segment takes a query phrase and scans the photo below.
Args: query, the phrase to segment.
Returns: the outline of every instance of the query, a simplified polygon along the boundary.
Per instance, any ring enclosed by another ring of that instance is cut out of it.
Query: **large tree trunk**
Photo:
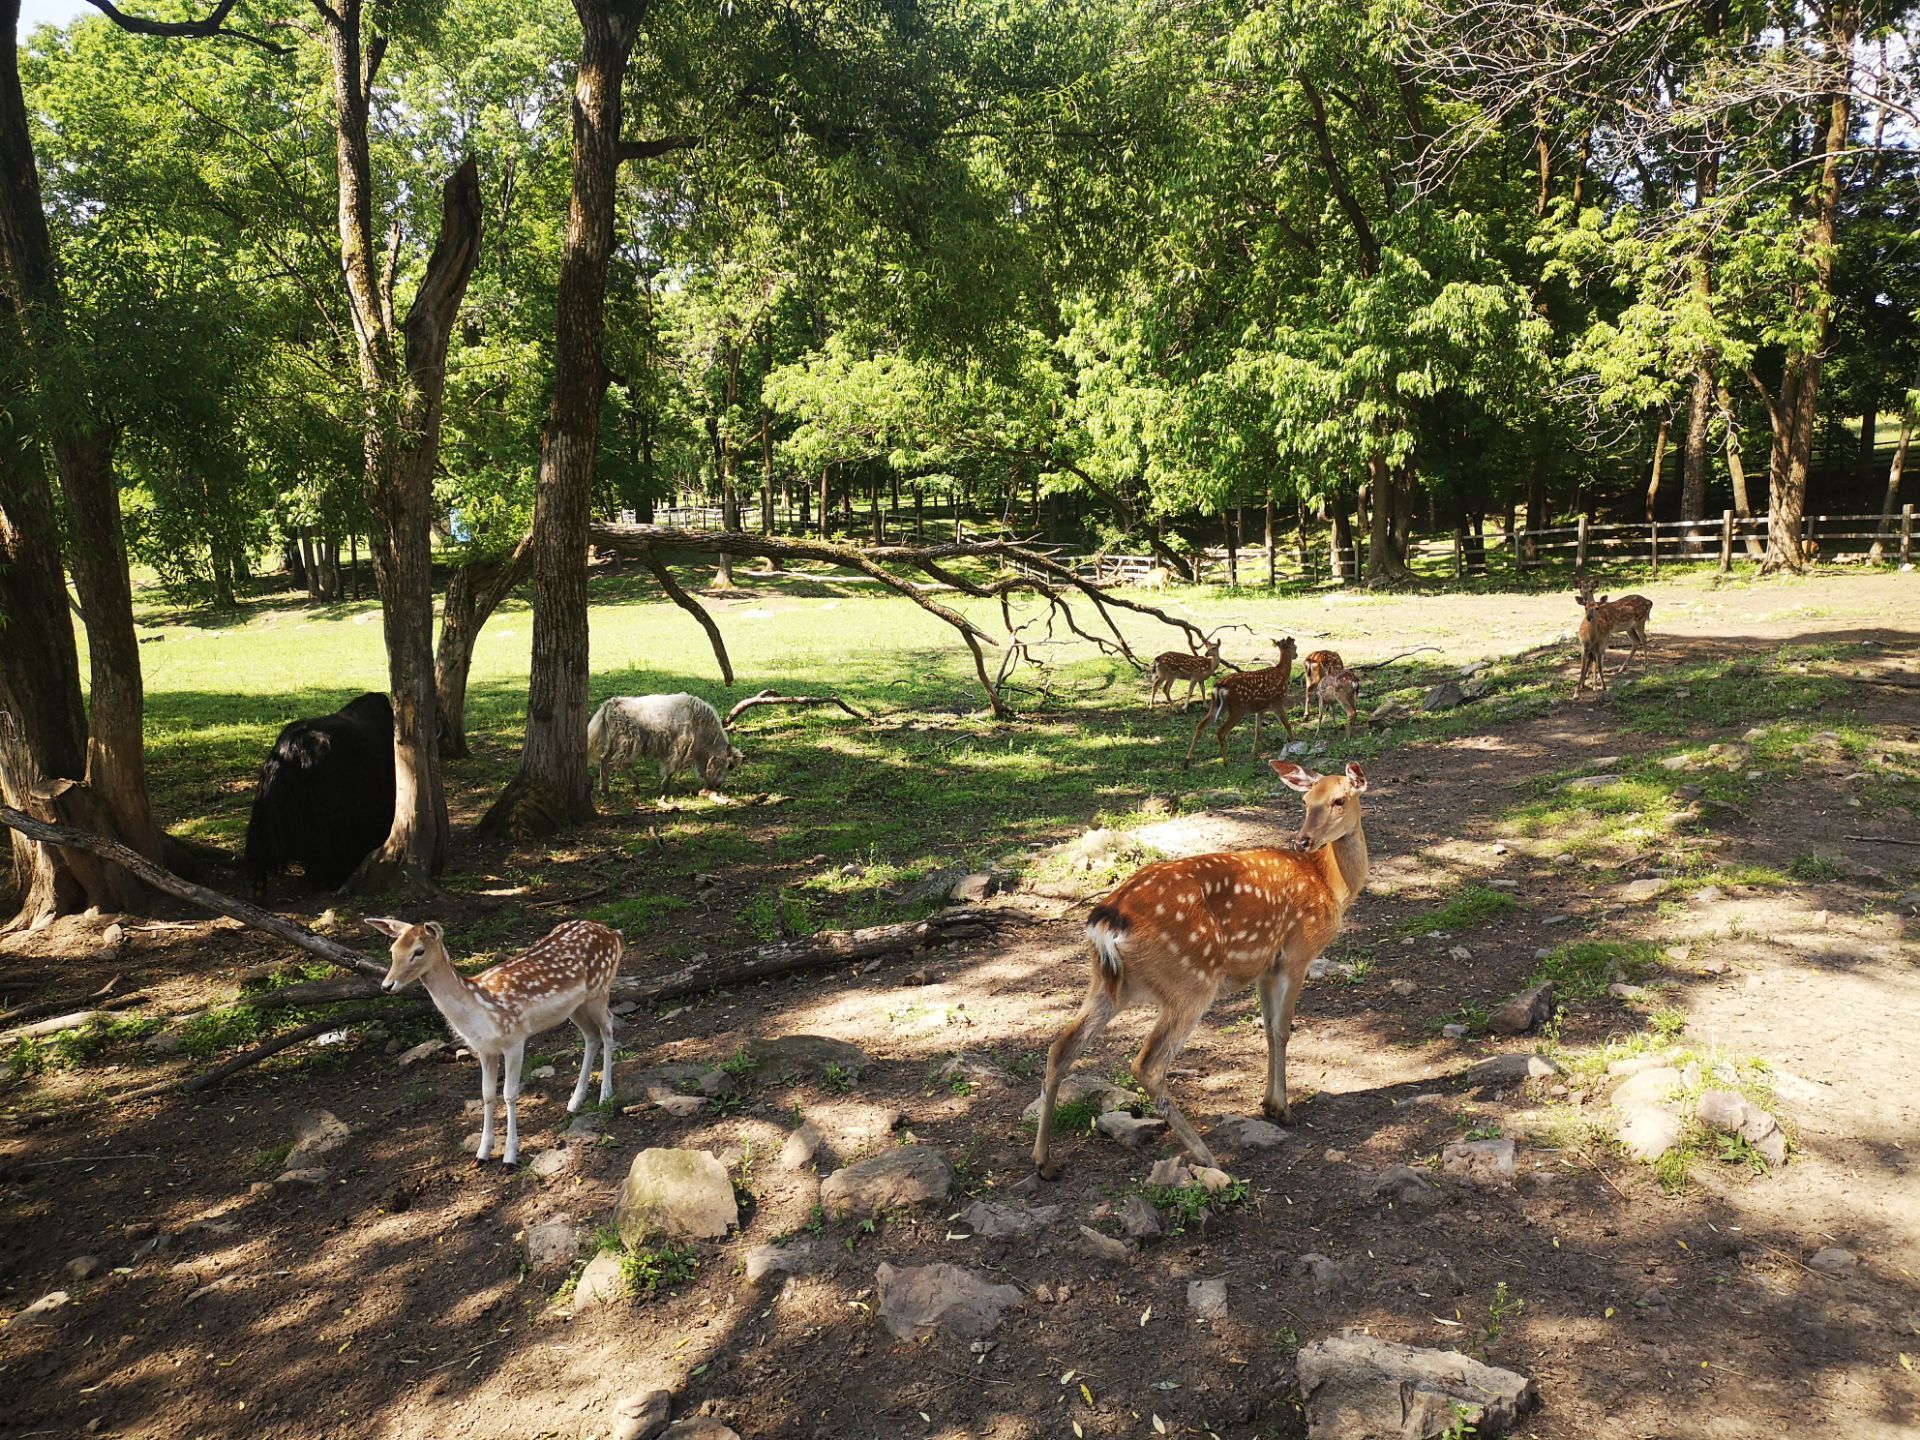
[[[616,178],[622,158],[622,78],[645,11],[645,0],[574,0],[583,35],[573,100],[571,192],[567,228],[558,278],[554,391],[543,435],[533,526],[533,638],[526,733],[519,772],[481,822],[482,834],[548,834],[594,815],[586,749],[589,662],[586,567],[587,532],[602,399],[609,376],[602,356],[606,280],[613,239]]]
[[[1365,580],[1368,586],[1397,583],[1412,577],[1404,561],[1404,552],[1396,550],[1396,520],[1399,507],[1398,486],[1384,449],[1369,456],[1371,502],[1368,526],[1369,538]]]
[[[445,863],[450,829],[439,763],[432,623],[431,519],[448,347],[457,313],[478,258],[481,209],[477,169],[470,159],[443,186],[441,229],[404,322],[397,325],[376,258],[371,216],[373,187],[368,140],[369,94],[386,47],[383,34],[363,43],[360,0],[336,0],[337,8],[322,8],[336,144],[338,225],[342,274],[354,327],[364,413],[363,459],[373,518],[369,539],[383,622],[395,721],[395,806],[393,826],[384,845],[368,856],[351,883],[355,889],[378,890],[397,884],[425,890]]]
[[[1788,351],[1780,409],[1785,434],[1771,471],[1768,548],[1761,572],[1802,569],[1802,534],[1822,363],[1831,323],[1834,255],[1840,200],[1840,168],[1847,146],[1850,117],[1850,90],[1842,83],[1828,97],[1827,122],[1822,141],[1822,169],[1813,202],[1806,246],[1814,276],[1796,298],[1814,321],[1805,345]],[[1839,0],[1826,11],[1825,55],[1830,65],[1843,75],[1849,72],[1858,16],[1849,0]]]
[[[1657,504],[1664,466],[1664,459],[1670,435],[1671,415],[1663,411],[1660,416],[1655,442],[1645,505],[1646,520],[1651,524],[1657,520]]]
[[[1892,520],[1898,509],[1904,471],[1916,418],[1916,411],[1920,409],[1920,371],[1916,371],[1912,388],[1902,397],[1901,422],[1895,449],[1890,464],[1880,523],[1870,554],[1870,560],[1875,563],[1881,562],[1892,535]]]
[[[442,758],[466,758],[469,754],[464,718],[470,665],[477,636],[499,603],[518,585],[524,574],[532,543],[530,534],[507,557],[470,563],[456,570],[448,585],[443,606],[440,635],[435,660],[435,680]]]

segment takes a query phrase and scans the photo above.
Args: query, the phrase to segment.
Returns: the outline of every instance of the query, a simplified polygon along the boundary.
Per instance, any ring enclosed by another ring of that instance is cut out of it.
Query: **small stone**
[[[1708,1090],[1701,1095],[1696,1105],[1696,1118],[1702,1123],[1720,1132],[1731,1134],[1738,1133],[1747,1122],[1748,1102],[1738,1094],[1724,1090]]]
[[[1701,961],[1695,968],[1699,974],[1713,976],[1723,976],[1731,972],[1732,967],[1730,963],[1723,959],[1711,958]]]
[[[1305,1403],[1308,1440],[1359,1440],[1363,1437],[1395,1437],[1399,1440],[1434,1440],[1450,1430],[1488,1436],[1503,1433],[1539,1402],[1533,1382],[1517,1373],[1485,1365],[1459,1353],[1410,1346],[1353,1333],[1308,1343],[1297,1355],[1298,1384]]]
[[[1617,1109],[1626,1110],[1649,1104],[1661,1104],[1684,1083],[1680,1072],[1671,1065],[1658,1064],[1650,1067],[1636,1069],[1613,1091],[1612,1104]]]
[[[817,1129],[809,1122],[803,1122],[786,1138],[779,1156],[780,1167],[787,1170],[799,1170],[810,1164],[821,1149],[822,1138]]]
[[[573,1291],[573,1303],[576,1308],[591,1305],[610,1305],[627,1297],[628,1287],[622,1270],[620,1253],[613,1250],[604,1250],[593,1257],[583,1269]]]
[[[1083,1224],[1079,1229],[1079,1242],[1083,1251],[1094,1260],[1111,1263],[1124,1263],[1130,1259],[1132,1251],[1126,1243],[1103,1234]]]
[[[902,1146],[832,1173],[821,1187],[821,1202],[828,1214],[837,1218],[852,1215],[866,1215],[925,1202],[945,1200],[952,1186],[953,1170],[940,1151],[924,1145]]]
[[[1402,998],[1408,998],[1418,993],[1419,988],[1418,984],[1410,979],[1398,978],[1390,982],[1390,989],[1395,996]]]
[[[1629,1003],[1646,1003],[1655,998],[1652,991],[1640,986],[1618,982],[1607,985],[1608,996]]]
[[[1141,1118],[1121,1109],[1100,1114],[1096,1122],[1098,1130],[1127,1148],[1139,1148],[1168,1127],[1166,1121],[1156,1117]]]
[[[1226,1171],[1213,1167],[1200,1166],[1193,1169],[1193,1179],[1209,1194],[1222,1193],[1233,1184],[1232,1177]]]
[[[344,1144],[349,1134],[348,1127],[329,1111],[322,1110],[303,1117],[296,1127],[295,1143],[284,1161],[289,1170],[309,1168],[318,1160]]]
[[[64,1270],[68,1277],[75,1282],[82,1282],[92,1279],[105,1269],[104,1261],[95,1255],[84,1255],[75,1258],[66,1263]]]
[[[651,1440],[667,1429],[672,1395],[664,1389],[653,1389],[624,1396],[615,1402],[611,1440]]]
[[[1509,1034],[1524,1033],[1552,1018],[1555,988],[1550,980],[1520,992],[1493,1010],[1488,1017],[1488,1027],[1498,1033]]]
[[[964,1052],[948,1058],[938,1073],[939,1079],[949,1082],[960,1080],[999,1087],[1009,1084],[1013,1078],[1007,1070],[988,1056]]]
[[[30,1325],[50,1323],[58,1313],[71,1303],[71,1296],[66,1290],[55,1290],[43,1296],[15,1314],[8,1323],[12,1325]]]
[[[990,897],[997,889],[997,876],[987,872],[976,872],[965,875],[953,883],[948,893],[948,898],[957,903],[977,903]]]
[[[1330,1164],[1342,1164],[1346,1162],[1348,1157],[1345,1151],[1337,1148],[1329,1148],[1323,1152],[1323,1162]]]
[[[1291,1137],[1291,1131],[1267,1120],[1254,1117],[1234,1117],[1216,1126],[1211,1138],[1237,1149],[1252,1150],[1265,1150],[1280,1147]]]
[[[1448,1039],[1463,1039],[1467,1037],[1468,1028],[1465,1024],[1457,1023],[1448,1023],[1441,1027],[1442,1037]]]
[[[836,1074],[857,1080],[870,1067],[871,1061],[864,1051],[851,1043],[830,1037],[803,1034],[753,1040],[747,1048],[748,1057],[763,1071],[776,1075],[790,1073],[824,1076]]]
[[[1848,1274],[1857,1268],[1859,1261],[1854,1253],[1844,1248],[1829,1246],[1816,1252],[1805,1262],[1809,1268],[1824,1274],[1836,1276]]]
[[[655,1101],[656,1107],[667,1115],[677,1118],[688,1118],[705,1110],[711,1103],[706,1096],[673,1093],[659,1095]]]
[[[1092,1100],[1104,1110],[1118,1109],[1131,1103],[1137,1098],[1134,1094],[1090,1072],[1076,1071],[1062,1079],[1057,1095],[1057,1106]],[[1037,1098],[1023,1110],[1022,1118],[1025,1122],[1038,1123],[1041,1101]]]
[[[1192,1175],[1190,1168],[1176,1155],[1160,1159],[1150,1170],[1147,1183],[1153,1187],[1178,1188],[1190,1182]]]
[[[1485,1058],[1468,1068],[1462,1078],[1473,1085],[1502,1085],[1523,1083],[1562,1073],[1562,1067],[1548,1057],[1522,1052],[1509,1052]]]
[[[1448,956],[1456,962],[1466,962],[1472,960],[1472,951],[1464,945],[1449,947]]]
[[[529,1078],[536,1081],[552,1080],[556,1074],[556,1068],[552,1065],[541,1065],[530,1071]]]
[[[1684,1132],[1684,1122],[1678,1114],[1666,1106],[1648,1105],[1621,1112],[1615,1123],[1614,1134],[1632,1157],[1644,1161],[1656,1160],[1673,1148]]]
[[[1454,708],[1464,703],[1469,698],[1462,684],[1456,681],[1446,681],[1427,690],[1420,703],[1423,710],[1433,712]]]
[[[1022,1238],[1041,1232],[1056,1221],[1062,1209],[1060,1205],[1031,1206],[1022,1201],[1011,1203],[976,1200],[959,1212],[958,1219],[967,1225],[976,1237],[1002,1239]]]
[[[1564,792],[1583,792],[1601,789],[1621,783],[1621,775],[1613,773],[1605,773],[1571,779],[1561,784],[1558,788]]]
[[[1139,1194],[1126,1196],[1118,1209],[1118,1218],[1123,1229],[1129,1237],[1135,1240],[1158,1239],[1164,1232],[1163,1220],[1160,1211]]]
[[[1515,1173],[1515,1142],[1510,1138],[1460,1141],[1448,1145],[1442,1150],[1441,1165],[1443,1173],[1483,1186],[1511,1186]]]
[[[1187,1287],[1188,1305],[1196,1320],[1206,1322],[1224,1320],[1228,1315],[1227,1289],[1225,1280],[1213,1279],[1190,1281]]]
[[[1644,903],[1657,898],[1667,889],[1667,881],[1660,878],[1646,878],[1635,880],[1622,887],[1619,893],[1621,899],[1629,903]]]
[[[1346,1274],[1344,1267],[1329,1257],[1315,1252],[1309,1252],[1302,1255],[1294,1262],[1290,1272],[1295,1277],[1307,1280],[1316,1294],[1328,1293],[1345,1282]]]
[[[523,1246],[528,1266],[535,1271],[557,1269],[570,1266],[578,1252],[580,1241],[580,1230],[568,1217],[561,1216],[527,1226],[523,1234]]]
[[[811,1241],[793,1241],[785,1244],[762,1244],[749,1251],[745,1259],[745,1275],[749,1283],[757,1283],[769,1277],[805,1274],[819,1267],[820,1260]]]
[[[1005,1309],[1020,1302],[1022,1292],[1012,1285],[992,1283],[964,1268],[944,1263],[898,1268],[883,1262],[876,1271],[877,1309],[880,1318],[897,1340],[915,1340],[939,1330],[960,1338],[981,1338],[999,1326]]]
[[[1439,1195],[1438,1188],[1425,1172],[1406,1166],[1397,1166],[1384,1171],[1374,1179],[1370,1187],[1372,1197],[1393,1205],[1420,1208],[1429,1207],[1437,1202]]]
[[[572,1153],[562,1148],[541,1150],[534,1155],[529,1165],[530,1172],[538,1178],[551,1179],[568,1172],[572,1165]]]
[[[614,1222],[624,1243],[637,1244],[658,1231],[676,1237],[718,1238],[739,1223],[737,1203],[727,1169],[716,1157],[704,1151],[651,1148],[640,1151],[632,1161],[615,1208]]]
[[[708,1416],[699,1416],[676,1421],[660,1433],[660,1440],[740,1440],[737,1432],[716,1418]],[[617,1435],[613,1440],[622,1440]]]
[[[286,1170],[276,1177],[273,1183],[276,1188],[315,1188],[325,1185],[329,1177],[329,1171],[322,1167],[301,1167]]]

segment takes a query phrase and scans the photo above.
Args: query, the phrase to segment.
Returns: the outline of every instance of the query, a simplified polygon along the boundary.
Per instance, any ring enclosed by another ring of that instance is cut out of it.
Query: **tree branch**
[[[726,686],[732,687],[735,677],[722,635],[716,623],[706,609],[677,583],[667,567],[650,547],[641,552],[639,558],[653,574],[663,590],[674,603],[691,614],[706,632]]]
[[[700,137],[687,135],[675,135],[642,140],[622,140],[617,147],[617,158],[621,162],[649,160],[669,153],[695,148],[700,143]]]

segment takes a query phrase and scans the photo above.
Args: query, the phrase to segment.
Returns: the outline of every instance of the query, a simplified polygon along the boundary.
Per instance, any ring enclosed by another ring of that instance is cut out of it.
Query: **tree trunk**
[[[526,733],[519,773],[480,823],[483,834],[541,835],[589,818],[593,812],[586,748],[589,654],[586,564],[588,522],[601,407],[608,376],[603,357],[606,280],[613,239],[616,178],[622,157],[623,77],[645,11],[644,0],[574,0],[582,31],[582,49],[574,87],[570,209],[558,280],[554,391],[544,432],[533,528],[533,644]]]
[[[1899,508],[1899,499],[1905,466],[1916,418],[1916,411],[1920,409],[1920,371],[1916,371],[1912,387],[1903,398],[1900,427],[1894,453],[1890,463],[1880,525],[1870,552],[1870,561],[1878,564],[1884,559],[1886,546],[1892,536],[1892,520]]]
[[[1395,547],[1396,517],[1396,484],[1385,450],[1377,450],[1368,459],[1372,500],[1368,531],[1369,539],[1365,581],[1369,586],[1395,583],[1409,579],[1411,574]]]
[[[1714,383],[1710,368],[1704,362],[1695,371],[1692,382],[1682,472],[1681,519],[1698,522],[1705,518],[1709,444]],[[1700,538],[1690,532],[1689,544]]]
[[[378,890],[396,883],[426,891],[446,860],[450,829],[439,765],[433,636],[431,552],[432,486],[441,426],[447,351],[462,298],[478,258],[482,214],[477,170],[471,159],[458,168],[443,187],[440,231],[404,323],[397,323],[375,253],[372,224],[373,183],[368,139],[370,92],[386,47],[384,34],[363,43],[360,0],[338,0],[337,8],[322,7],[336,147],[337,213],[342,277],[353,322],[364,413],[363,459],[373,521],[368,534],[382,616],[395,721],[395,812],[388,840],[364,861],[350,884],[355,889]]]
[[[1353,533],[1344,495],[1336,491],[1329,499],[1330,538],[1329,547],[1331,578],[1337,583],[1344,584],[1356,580],[1358,567],[1353,552]]]
[[[472,654],[479,633],[499,603],[522,581],[531,549],[530,533],[507,557],[471,563],[457,568],[447,587],[435,663],[435,677],[441,756],[445,758],[466,758],[470,753],[463,721]]]
[[[763,535],[772,535],[775,527],[775,498],[773,453],[771,437],[771,416],[763,411],[760,435],[763,477],[761,495],[760,529]]]

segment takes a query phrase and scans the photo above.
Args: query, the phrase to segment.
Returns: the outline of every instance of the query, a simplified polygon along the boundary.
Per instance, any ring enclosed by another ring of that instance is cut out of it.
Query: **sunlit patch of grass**
[[[1455,890],[1448,899],[1431,911],[1403,922],[1399,929],[1405,935],[1419,935],[1440,932],[1456,933],[1491,921],[1514,912],[1519,907],[1513,896],[1502,890],[1480,885],[1466,885]]]
[[[1601,995],[1616,975],[1623,980],[1632,981],[1660,962],[1660,948],[1650,941],[1619,941],[1584,940],[1566,943],[1554,949],[1540,964],[1529,979],[1529,985],[1552,981],[1558,999],[1586,999]]]
[[[1792,878],[1806,882],[1819,883],[1836,881],[1845,877],[1846,872],[1843,866],[1829,857],[1808,853],[1795,857],[1788,867],[1788,873]]]
[[[650,893],[623,897],[599,905],[586,912],[588,917],[618,929],[630,939],[642,937],[658,926],[667,915],[690,908],[692,902],[685,897],[668,893]]]

